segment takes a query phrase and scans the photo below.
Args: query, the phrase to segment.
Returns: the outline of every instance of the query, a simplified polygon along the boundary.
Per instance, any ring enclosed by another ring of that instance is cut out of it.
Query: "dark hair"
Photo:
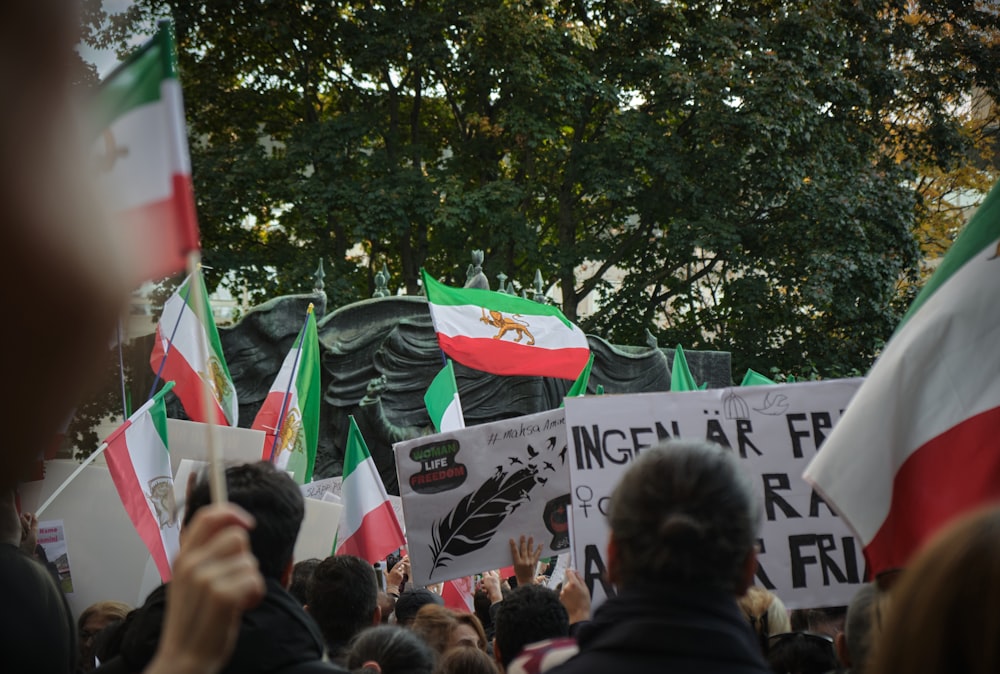
[[[345,652],[344,663],[349,670],[356,672],[376,671],[368,668],[362,669],[361,665],[368,661],[377,662],[382,674],[431,674],[434,663],[434,655],[429,646],[415,634],[405,628],[389,625],[383,625],[364,630],[353,639]]]
[[[646,450],[626,471],[612,495],[609,517],[611,534],[618,551],[616,582],[625,587],[644,585],[651,578],[718,588],[733,594],[741,594],[745,563],[756,542],[760,507],[752,488],[729,451],[711,443],[671,441]]]
[[[769,639],[766,658],[773,672],[788,672],[796,674],[824,674],[837,667],[838,663],[834,649],[833,639],[827,635],[811,632],[789,632],[772,635]]]
[[[525,646],[541,640],[567,636],[569,632],[569,622],[568,613],[553,590],[540,585],[523,585],[510,592],[499,605],[495,619],[495,643],[505,669],[521,652]]]
[[[881,623],[881,632],[874,641],[871,664],[866,672],[920,674],[932,672],[966,672],[972,674],[1000,671],[1000,615],[995,608],[1000,598],[1000,508],[993,507],[962,517],[935,536],[902,573],[897,583],[888,591],[888,610],[876,612],[874,623]],[[884,597],[881,593],[875,607],[879,607]]]
[[[474,592],[474,610],[475,614],[480,620],[483,625],[488,634],[494,625],[491,617],[490,610],[492,603],[487,593],[484,589],[480,588]]]
[[[493,659],[482,650],[465,646],[466,647],[458,647],[448,650],[439,660],[434,670],[434,674],[498,674],[499,670]]]
[[[279,579],[292,558],[295,544],[304,515],[304,500],[298,485],[285,473],[276,469],[270,463],[262,462],[232,466],[226,468],[226,478],[229,501],[239,505],[255,518],[257,524],[249,533],[251,548],[258,561],[261,574],[268,578]],[[203,473],[188,498],[184,521],[184,526],[188,524],[197,510],[211,502],[207,474]]]
[[[302,605],[307,604],[307,595],[309,583],[311,582],[314,572],[321,560],[316,557],[296,562],[293,568],[291,584],[288,589],[289,593]]]
[[[410,625],[421,608],[429,604],[444,605],[443,599],[438,595],[423,588],[403,591],[396,602],[394,610],[397,624],[404,626]]]
[[[362,630],[371,626],[376,611],[378,589],[375,571],[370,563],[358,557],[347,555],[326,557],[316,568],[307,591],[308,611],[318,625],[333,655]]]

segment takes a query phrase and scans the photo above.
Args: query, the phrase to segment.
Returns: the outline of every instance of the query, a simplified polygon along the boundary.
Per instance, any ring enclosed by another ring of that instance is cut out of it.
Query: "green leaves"
[[[610,0],[606,2],[447,0],[318,3],[140,2],[90,39],[114,43],[168,11],[177,23],[200,220],[207,257],[250,287],[254,299],[309,289],[317,259],[324,259],[337,304],[370,296],[372,271],[387,263],[394,286],[416,293],[419,267],[461,279],[473,247],[486,250],[486,271],[527,285],[537,269],[561,290],[564,314],[573,319],[585,300],[596,300],[596,311],[582,320],[587,329],[613,340],[640,345],[648,328],[665,343],[732,351],[736,370],[777,368],[789,374],[836,374],[865,369],[900,315],[919,263],[914,231],[929,249],[946,245],[958,217],[935,209],[993,181],[987,120],[975,125],[965,95],[977,90],[1000,97],[997,14],[972,3],[851,2]],[[88,16],[102,22],[101,12],[88,5]]]

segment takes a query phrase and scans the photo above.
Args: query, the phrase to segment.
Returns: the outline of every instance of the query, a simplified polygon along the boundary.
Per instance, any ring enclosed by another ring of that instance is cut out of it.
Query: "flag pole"
[[[209,483],[212,503],[221,503],[228,500],[226,482],[219,449],[215,411],[213,407],[214,396],[209,377],[201,377],[203,411],[206,421],[205,427],[206,453],[208,461]],[[192,309],[202,325],[207,325],[207,302],[200,286],[198,292],[194,293]],[[190,275],[198,274],[201,261],[201,253],[199,249],[194,249],[188,253],[187,267]],[[209,348],[204,330],[199,330],[196,335],[202,352],[207,356]]]
[[[308,306],[305,320],[299,334],[299,345],[294,358],[288,386],[284,395],[277,425],[275,429],[274,438],[268,461],[272,464],[274,461],[276,448],[287,410],[287,406],[290,399],[290,393],[292,385],[296,378],[298,363],[304,345],[305,335],[305,331],[310,316],[313,312],[314,306],[311,302]]]
[[[37,508],[34,514],[39,517],[78,475],[89,465],[108,448],[108,442],[103,442],[100,446],[91,453],[60,485],[49,497],[48,499]]]
[[[118,354],[119,358],[119,366],[123,411],[123,422],[128,419],[129,414],[127,398],[123,357],[122,338],[122,321],[120,317],[116,325]]]

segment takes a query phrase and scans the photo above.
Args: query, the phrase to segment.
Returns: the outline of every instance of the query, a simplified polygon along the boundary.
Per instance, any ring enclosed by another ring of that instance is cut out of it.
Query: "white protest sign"
[[[117,600],[134,605],[142,583],[144,569],[150,555],[126,513],[106,467],[92,464],[84,469],[51,504],[45,512],[45,521],[57,520],[62,522],[65,546],[72,558],[72,578],[73,592],[66,597],[75,616],[91,604],[103,600]],[[47,461],[45,480],[20,485],[21,506],[24,511],[34,512],[79,465],[76,461],[66,460]]]
[[[563,410],[559,409],[397,443],[394,447],[399,485],[407,526],[412,583],[424,585],[474,574],[511,563],[509,540],[524,534],[543,544],[543,557],[569,549],[567,511],[569,504],[569,482]]]
[[[325,478],[301,485],[301,490],[304,497],[320,500],[326,500],[338,503],[343,503],[343,476],[337,476],[329,478]],[[388,494],[389,503],[393,509],[401,528],[405,534],[406,528],[401,498],[392,494]]]
[[[696,391],[568,398],[565,405],[571,469],[573,550],[575,563],[591,589],[596,605],[609,591],[602,578],[606,566],[604,557],[609,531],[606,520],[610,496],[619,478],[642,449],[668,438],[709,440],[730,447],[760,494],[763,514],[757,583],[775,592],[789,608],[847,605],[864,577],[863,550],[850,531],[800,476],[860,385],[861,378],[768,386],[742,387]]]
[[[293,557],[295,562],[313,558],[324,559],[333,554],[333,545],[344,507],[336,503],[310,498],[305,498],[305,516],[295,545]]]
[[[178,471],[181,460],[188,459],[199,461],[207,461],[206,436],[206,424],[184,420],[167,418],[167,428],[172,471]],[[219,447],[219,453],[226,464],[242,464],[260,461],[262,457],[265,433],[259,430],[221,426],[216,426],[214,430]]]

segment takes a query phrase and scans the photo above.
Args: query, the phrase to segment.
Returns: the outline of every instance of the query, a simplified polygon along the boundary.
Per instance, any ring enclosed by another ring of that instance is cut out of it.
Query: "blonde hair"
[[[776,594],[758,586],[751,586],[743,596],[739,598],[738,605],[748,620],[762,646],[763,650],[768,638],[773,635],[792,631],[787,608]]]

